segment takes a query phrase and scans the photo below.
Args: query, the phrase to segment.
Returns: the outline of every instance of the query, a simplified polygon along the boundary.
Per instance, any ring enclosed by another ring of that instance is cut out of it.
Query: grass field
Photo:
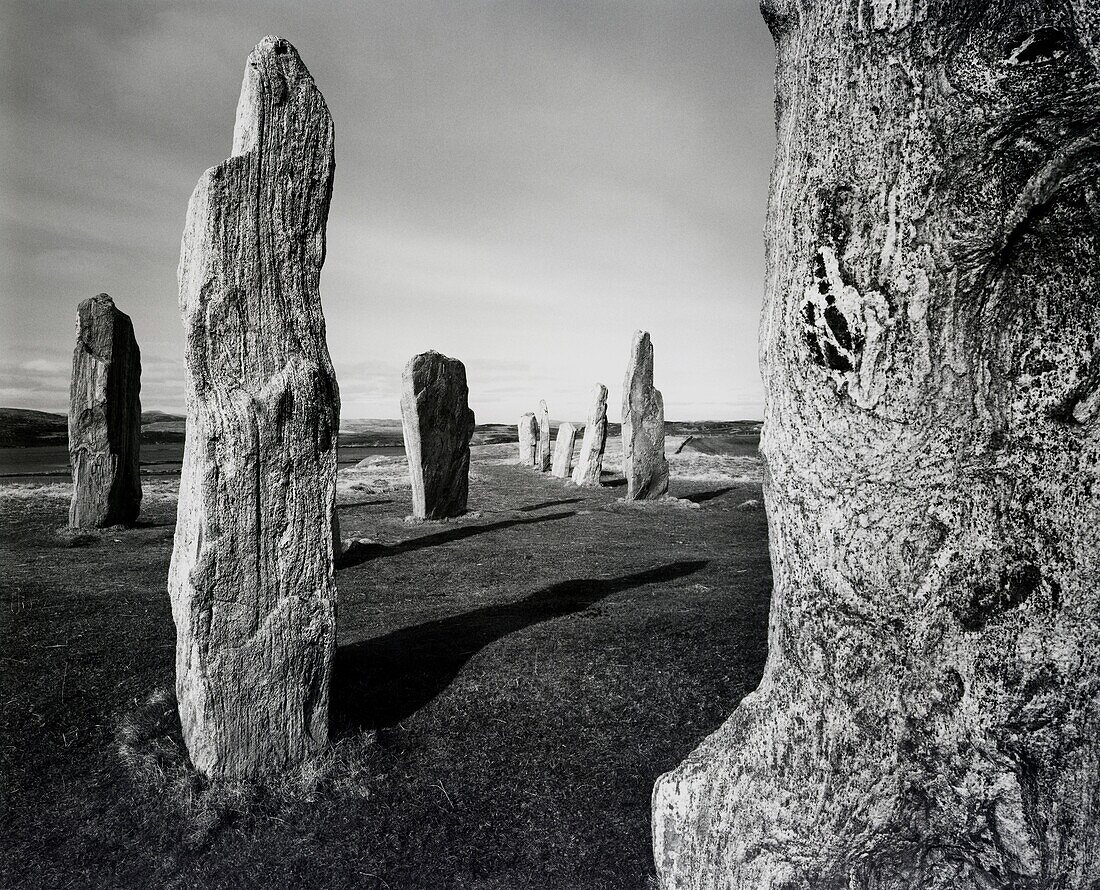
[[[174,634],[165,586],[174,524],[176,479],[149,478],[140,525],[83,536],[63,534],[69,488],[64,483],[0,485],[3,591],[0,607],[0,739],[4,787],[0,815],[0,886],[16,888],[314,888],[645,888],[652,880],[649,798],[654,778],[680,761],[757,684],[763,665],[771,580],[757,464],[688,452],[674,458],[673,501],[641,507],[621,503],[622,480],[610,473],[601,491],[582,490],[510,464],[511,447],[475,448],[469,515],[453,522],[412,524],[402,459],[388,457],[340,474],[342,536],[357,539],[338,569],[340,640],[332,697],[333,745],[321,760],[265,786],[204,783],[188,770],[172,699]]]

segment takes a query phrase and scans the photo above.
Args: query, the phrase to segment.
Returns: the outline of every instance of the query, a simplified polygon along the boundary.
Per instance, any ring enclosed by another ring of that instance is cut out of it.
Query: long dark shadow
[[[401,629],[385,635],[340,647],[336,654],[331,701],[333,730],[338,734],[395,725],[427,704],[447,687],[474,653],[504,636],[542,622],[579,612],[607,597],[643,585],[672,581],[695,573],[708,565],[708,559],[678,562],[615,578],[570,580],[543,588],[518,601],[484,607],[470,612]]]
[[[336,570],[349,568],[374,559],[386,557],[461,540],[481,534],[520,525],[532,524],[569,518],[576,515],[575,511],[567,511],[530,518],[504,520],[483,525],[462,526],[392,544],[353,542],[336,560]]]
[[[699,504],[718,498],[734,490],[734,486],[727,486],[716,490],[706,491],[683,495],[683,499]]]
[[[381,500],[367,500],[342,503],[337,505],[338,510],[355,508],[365,506],[376,506],[389,505],[395,502],[391,499],[383,499]]]
[[[530,512],[549,507],[582,502],[583,498],[567,498],[563,499],[546,501],[518,508],[518,512]]]

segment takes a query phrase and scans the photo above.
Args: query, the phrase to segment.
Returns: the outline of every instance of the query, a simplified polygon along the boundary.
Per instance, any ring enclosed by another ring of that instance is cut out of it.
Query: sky
[[[609,417],[618,420],[623,375],[634,329],[650,330],[655,350],[655,379],[669,420],[754,419],[763,415],[756,339],[764,285],[762,232],[773,147],[773,43],[753,0],[462,2],[254,3],[1,1],[0,11],[0,405],[65,412],[78,301],[104,291],[132,318],[142,355],[142,407],[182,413],[185,371],[176,275],[186,204],[202,172],[227,158],[246,56],[263,35],[276,33],[294,43],[327,101],[335,123],[337,163],[320,291],[345,417],[399,417],[400,371],[410,356],[432,348],[464,360],[477,422],[512,422],[545,398],[554,419],[584,421],[596,382],[609,386]]]

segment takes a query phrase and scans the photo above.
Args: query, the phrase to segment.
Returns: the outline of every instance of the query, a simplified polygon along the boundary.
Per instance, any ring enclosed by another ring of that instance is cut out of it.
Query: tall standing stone
[[[584,433],[577,464],[572,473],[572,481],[579,486],[599,488],[607,435],[607,387],[598,383],[594,393],[593,406],[584,429]]]
[[[624,458],[623,471],[627,481],[627,500],[657,499],[668,491],[669,469],[664,452],[664,412],[662,395],[653,385],[653,348],[648,332],[637,331],[634,335],[630,359],[623,384],[622,437]]]
[[[141,420],[140,391],[140,354],[130,318],[116,308],[110,296],[101,293],[78,304],[77,341],[73,357],[68,424],[68,445],[74,481],[68,521],[72,528],[90,528],[133,523],[139,513],[142,496],[139,468]]]
[[[560,424],[555,442],[552,466],[552,475],[558,478],[566,479],[570,478],[572,455],[574,449],[576,433],[576,427],[570,422]]]
[[[335,646],[334,520],[339,394],[326,343],[319,287],[335,161],[333,126],[325,101],[294,47],[283,38],[266,37],[249,56],[236,118],[232,157],[203,174],[189,203],[179,269],[180,303],[186,333],[187,409],[186,444],[169,584],[177,633],[176,685],[184,739],[196,769],[209,776],[254,776],[292,764],[321,749],[327,743],[329,685]]]
[[[654,854],[662,886],[679,890],[977,888],[1085,890],[1100,886],[1100,199],[1100,23],[1093,0],[1041,3],[946,0],[846,4],[768,0],[762,6],[777,43],[777,148],[766,231],[768,266],[760,352],[766,397],[762,450],[773,575],[768,661],[759,687],[684,763],[658,781],[653,800]]]
[[[413,515],[420,519],[441,519],[462,515],[467,509],[471,437],[474,430],[474,415],[468,406],[468,388],[464,363],[431,350],[411,358],[403,370],[401,407],[405,449],[409,465],[413,500]]]
[[[539,430],[537,419],[533,413],[528,412],[521,416],[518,427],[520,464],[529,467],[534,467],[536,463]]]
[[[551,468],[551,452],[550,445],[551,437],[550,420],[547,406],[545,400],[540,400],[539,404],[538,425],[538,444],[536,458],[536,467],[541,472],[548,472]]]

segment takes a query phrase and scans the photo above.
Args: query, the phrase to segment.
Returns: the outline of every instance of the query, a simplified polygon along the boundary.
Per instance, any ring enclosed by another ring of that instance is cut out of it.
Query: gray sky
[[[336,125],[337,166],[321,292],[346,417],[399,417],[400,369],[410,356],[431,347],[464,360],[478,422],[511,421],[545,397],[554,418],[583,420],[594,383],[610,386],[610,415],[617,420],[622,378],[634,328],[653,333],[656,374],[670,420],[761,417],[756,338],[764,278],[762,230],[773,145],[773,45],[753,0],[714,2],[450,2],[294,3],[0,2],[0,405],[65,411],[77,301],[105,290],[132,317],[143,355],[142,406],[176,411],[183,408],[183,334],[177,306],[176,271],[186,204],[200,174],[227,157],[246,55],[264,34],[280,34],[295,44],[327,101]]]

